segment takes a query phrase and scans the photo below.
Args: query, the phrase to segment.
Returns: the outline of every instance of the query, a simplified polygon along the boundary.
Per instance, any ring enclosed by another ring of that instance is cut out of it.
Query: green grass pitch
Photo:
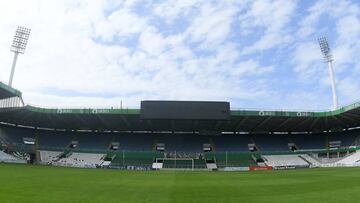
[[[11,164],[0,164],[0,203],[12,202],[87,202],[124,202],[128,203],[139,202],[148,202],[161,203],[165,202],[186,203],[190,202],[197,203],[203,203],[217,202],[221,203],[260,202],[360,202],[360,168],[330,168],[275,171],[241,172],[181,172],[159,171],[129,171],[94,169],[81,169]]]

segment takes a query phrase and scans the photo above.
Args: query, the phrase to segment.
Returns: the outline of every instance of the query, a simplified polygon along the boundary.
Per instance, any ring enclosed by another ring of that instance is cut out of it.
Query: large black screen
[[[141,101],[141,119],[181,119],[204,120],[230,120],[230,106],[229,102],[220,102],[198,101]]]

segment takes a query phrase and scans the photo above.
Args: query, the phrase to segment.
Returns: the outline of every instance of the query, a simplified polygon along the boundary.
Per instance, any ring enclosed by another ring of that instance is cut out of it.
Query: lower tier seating
[[[262,156],[263,159],[268,166],[279,167],[308,167],[310,164],[298,155],[266,155]]]
[[[17,158],[2,151],[0,151],[0,162],[3,161],[13,160],[17,160]]]
[[[68,157],[63,158],[59,160],[60,161],[54,163],[54,165],[66,166],[75,167],[89,167],[93,168],[97,166],[100,166],[104,160],[103,159],[105,155],[105,154],[84,153],[76,153],[74,152]]]
[[[58,160],[60,155],[64,153],[63,152],[55,151],[51,151],[41,150],[39,151],[40,155],[40,159],[41,163],[52,163]]]

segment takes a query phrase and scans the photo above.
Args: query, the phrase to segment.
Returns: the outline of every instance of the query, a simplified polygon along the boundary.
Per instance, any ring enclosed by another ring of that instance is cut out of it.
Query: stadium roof
[[[13,88],[1,82],[0,83],[0,100],[3,99],[14,97],[21,97],[22,93],[20,91]]]
[[[260,132],[264,133],[273,132],[310,132],[337,131],[360,127],[360,102],[331,111],[316,112],[308,111],[272,111],[250,110],[231,110],[231,115],[230,120],[162,120],[142,120],[140,117],[140,109],[130,109],[108,108],[97,109],[95,108],[70,109],[54,108],[43,108],[31,106],[4,108],[0,109],[0,122],[11,124],[41,128],[79,130],[99,130],[122,131],[153,131],[196,132]],[[0,84],[0,98],[5,98],[13,95],[18,96],[22,93],[1,83]]]
[[[41,108],[30,106],[9,108],[5,108],[0,111],[0,121],[12,124],[44,128],[61,129],[86,130],[105,130],[128,131],[187,131],[185,132],[198,131],[231,132],[320,132],[330,130],[339,130],[360,127],[360,103],[356,103],[334,111],[320,112],[304,112],[282,111],[249,111],[245,110],[231,111],[231,118],[229,121],[211,120],[140,120],[140,109],[53,109]]]

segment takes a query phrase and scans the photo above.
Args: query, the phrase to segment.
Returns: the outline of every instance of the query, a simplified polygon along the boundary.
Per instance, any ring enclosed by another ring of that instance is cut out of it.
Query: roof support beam
[[[153,124],[151,120],[146,120],[146,122],[151,129],[153,129]]]
[[[315,118],[311,125],[309,127],[308,131],[312,131],[313,127],[315,126],[319,119],[318,117],[316,118]]]
[[[279,129],[280,129],[287,124],[294,118],[292,117],[290,117],[288,118],[281,123],[279,124],[281,125],[279,125],[274,128],[270,129],[270,132],[274,132],[276,128],[277,129],[279,130],[276,131],[281,131]]]
[[[328,132],[330,129],[329,124],[328,117],[325,117],[325,127]]]
[[[198,119],[197,121],[196,119],[193,123],[193,131],[196,131],[199,123]]]
[[[95,114],[99,120],[100,120],[103,125],[107,127],[107,129],[111,129],[111,125],[110,127],[109,122],[107,122],[105,118],[97,114]],[[102,130],[104,130],[103,128]]]
[[[340,125],[344,130],[344,128],[348,128],[348,125],[346,124],[335,116],[333,116],[334,120],[336,120],[336,122],[340,123]]]
[[[351,113],[348,113],[347,111],[346,115],[357,118],[358,120],[359,118],[359,120],[356,121],[359,122],[360,121],[360,116],[360,115],[355,114]]]
[[[358,121],[348,116],[344,115],[339,115],[339,116],[351,121],[356,123],[360,121]]]
[[[234,130],[234,131],[238,131],[241,126],[247,121],[249,117],[244,117],[236,126]]]
[[[264,125],[264,124],[270,120],[271,120],[272,117],[270,116],[264,119],[258,124],[253,127],[250,131],[252,132],[258,128],[259,128]]]
[[[215,129],[218,129],[221,125],[223,122],[221,121],[217,121],[215,125]]]
[[[174,133],[175,130],[175,120],[171,120],[171,128]]]
[[[292,130],[297,128],[297,127],[302,125],[309,121],[311,118],[310,116],[309,118],[305,118],[307,119],[301,121],[298,123],[297,123],[294,125],[286,129],[286,131],[292,131]]]
[[[130,131],[131,127],[131,126],[128,121],[124,116],[125,115],[121,115],[120,117],[123,122],[124,122],[126,126]]]

